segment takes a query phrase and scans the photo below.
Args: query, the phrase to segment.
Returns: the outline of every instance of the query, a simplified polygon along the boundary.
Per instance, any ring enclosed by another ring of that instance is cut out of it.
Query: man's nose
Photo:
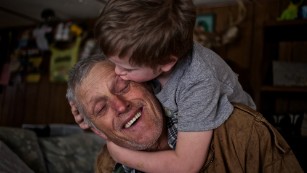
[[[115,69],[115,73],[120,76],[125,75],[126,75],[126,73],[125,69],[122,68],[118,66],[116,66]]]
[[[115,110],[118,114],[119,115],[126,112],[130,109],[130,105],[131,106],[129,101],[126,100],[120,96],[114,95],[116,96],[113,96],[110,102],[110,106],[111,106],[113,110]]]

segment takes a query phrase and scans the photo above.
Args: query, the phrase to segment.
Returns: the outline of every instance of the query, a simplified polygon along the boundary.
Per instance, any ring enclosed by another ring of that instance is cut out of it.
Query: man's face
[[[163,128],[163,119],[160,106],[156,99],[143,85],[128,81],[122,79],[114,73],[114,66],[109,63],[107,65],[104,61],[103,63],[97,63],[91,70],[80,86],[76,88],[76,96],[83,106],[88,117],[92,122],[108,139],[121,146],[132,149],[141,150],[147,149],[151,146],[156,143],[160,136]]]

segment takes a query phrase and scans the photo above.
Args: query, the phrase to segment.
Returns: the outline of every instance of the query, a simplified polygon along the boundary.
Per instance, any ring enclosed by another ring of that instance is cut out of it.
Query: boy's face
[[[118,56],[111,56],[110,55],[109,60],[115,64],[115,73],[125,80],[129,80],[137,82],[144,82],[149,81],[156,78],[163,72],[162,70],[162,66],[159,65],[156,69],[153,69],[149,67],[141,66],[143,67],[138,66],[134,66],[129,63],[129,57],[127,56],[123,58],[119,58]]]

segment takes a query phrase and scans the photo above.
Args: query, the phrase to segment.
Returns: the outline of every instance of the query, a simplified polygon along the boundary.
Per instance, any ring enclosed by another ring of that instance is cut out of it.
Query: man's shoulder
[[[113,173],[125,173],[125,170],[122,164],[117,163],[114,168],[112,172]]]
[[[114,173],[143,173],[143,172],[130,168],[123,165],[119,163],[118,162],[115,166],[113,171],[111,172]]]

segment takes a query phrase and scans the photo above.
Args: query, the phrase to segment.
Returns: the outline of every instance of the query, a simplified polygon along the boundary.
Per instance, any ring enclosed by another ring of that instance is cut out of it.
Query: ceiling
[[[48,8],[53,10],[56,17],[62,20],[73,19],[83,19],[92,18],[96,17],[99,13],[102,7],[104,6],[105,2],[104,0],[0,0],[0,28],[24,25],[32,25],[44,21],[44,20],[41,16],[42,11]]]
[[[5,28],[18,26],[22,26],[33,25],[41,22],[45,20],[41,16],[42,11],[45,9],[52,9],[54,12],[56,17],[61,20],[76,19],[86,19],[93,18],[97,17],[104,5],[106,0],[0,0],[0,28]],[[193,0],[196,5],[206,5],[223,4],[236,1],[234,0]]]

